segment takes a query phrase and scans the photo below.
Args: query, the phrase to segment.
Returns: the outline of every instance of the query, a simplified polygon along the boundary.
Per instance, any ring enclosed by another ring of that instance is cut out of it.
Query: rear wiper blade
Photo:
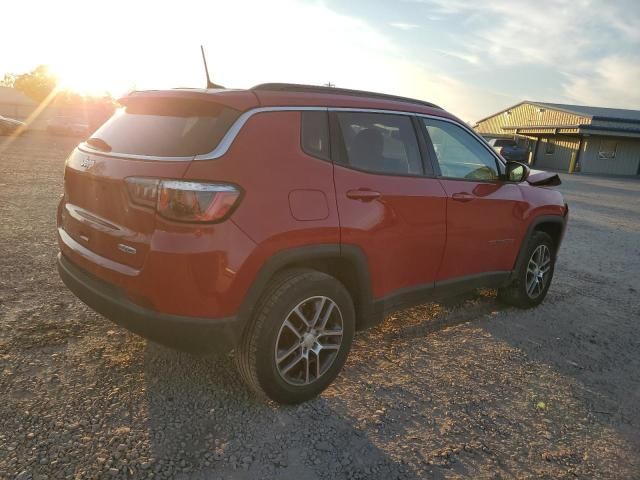
[[[101,151],[108,152],[112,151],[112,147],[107,142],[100,138],[95,137],[91,137],[85,142],[92,147]]]

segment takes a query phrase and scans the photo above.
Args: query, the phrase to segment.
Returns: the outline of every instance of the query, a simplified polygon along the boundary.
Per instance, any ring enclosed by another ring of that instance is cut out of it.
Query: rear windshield
[[[92,148],[116,153],[164,157],[186,157],[212,152],[241,112],[215,103],[181,99],[168,99],[164,98],[144,99],[129,99],[125,107],[121,109],[93,134],[87,142]]]

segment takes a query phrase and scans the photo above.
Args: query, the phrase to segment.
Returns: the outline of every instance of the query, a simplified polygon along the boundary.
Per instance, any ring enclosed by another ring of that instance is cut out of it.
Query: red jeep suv
[[[346,359],[355,331],[375,324],[391,311],[480,287],[497,287],[500,299],[520,307],[533,307],[544,299],[552,279],[556,255],[566,225],[568,210],[559,191],[547,187],[559,184],[558,176],[530,170],[522,163],[506,162],[463,122],[432,103],[354,90],[286,84],[263,84],[247,90],[179,90],[135,92],[120,100],[122,108],[85,142],[78,146],[66,161],[64,191],[57,214],[59,248],[58,270],[65,284],[87,305],[129,330],[162,343],[185,348],[233,350],[241,376],[257,392],[281,403],[298,403],[319,394],[338,375]]]

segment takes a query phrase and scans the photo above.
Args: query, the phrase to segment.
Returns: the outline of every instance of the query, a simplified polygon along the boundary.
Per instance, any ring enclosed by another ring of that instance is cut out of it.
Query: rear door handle
[[[455,193],[452,195],[452,199],[456,201],[463,202],[468,202],[474,199],[473,195],[465,192],[458,192],[460,193]]]
[[[350,190],[346,192],[346,196],[351,199],[359,200],[367,202],[374,200],[380,197],[381,193],[376,191],[365,189],[358,189],[354,190]]]

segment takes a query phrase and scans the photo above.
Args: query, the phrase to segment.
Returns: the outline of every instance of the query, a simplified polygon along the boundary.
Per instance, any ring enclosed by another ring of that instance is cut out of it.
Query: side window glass
[[[403,175],[423,175],[423,167],[415,131],[410,117],[405,115],[358,112],[338,112],[337,117],[339,126],[344,142],[344,150],[341,162],[351,167],[372,172]]]
[[[330,160],[329,139],[329,132],[328,115],[326,111],[302,111],[301,124],[301,143],[303,151],[308,154],[326,160]]]
[[[449,122],[426,118],[423,120],[434,149],[441,172],[443,177],[473,180],[496,180],[499,176],[498,166],[494,157],[480,142],[464,129]]]

